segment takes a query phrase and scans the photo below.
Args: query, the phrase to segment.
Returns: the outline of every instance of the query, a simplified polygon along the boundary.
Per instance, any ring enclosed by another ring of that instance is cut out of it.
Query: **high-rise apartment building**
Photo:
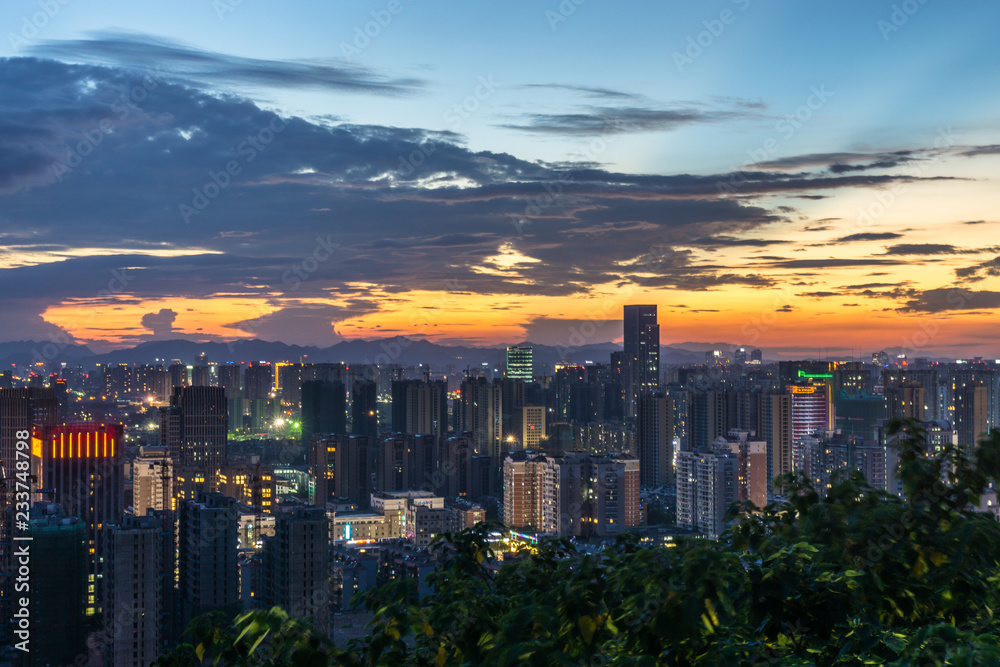
[[[558,536],[609,536],[621,533],[640,523],[639,490],[639,460],[594,456],[580,452],[569,452],[557,457],[540,455],[530,457],[519,451],[506,457],[504,464],[504,522],[510,528],[529,528]]]
[[[155,512],[148,516],[124,515],[120,522],[105,527],[107,547],[105,630],[103,664],[109,667],[143,667],[156,660],[165,641],[164,629],[171,625],[174,565],[174,531],[169,512]]]
[[[178,544],[179,564],[178,593],[184,625],[194,618],[212,611],[220,611],[230,617],[239,610],[240,595],[237,553],[238,531],[238,512],[235,500],[216,493],[201,493],[195,500],[182,503],[179,510]]]
[[[343,435],[347,433],[347,405],[346,388],[342,382],[307,381],[301,384],[301,422],[302,442],[306,447],[314,435],[319,433]]]
[[[124,474],[122,426],[118,424],[78,423],[38,429],[32,439],[32,448],[38,471],[38,487],[51,494],[52,500],[63,507],[68,515],[78,517],[86,528],[88,556],[87,570],[88,586],[93,583],[94,591],[88,591],[86,614],[91,617],[102,612],[104,561],[106,549],[103,526],[118,520],[124,509]]]
[[[651,488],[672,483],[674,479],[673,449],[674,427],[674,408],[672,399],[661,393],[647,393],[639,397],[636,413],[636,440],[642,485]]]
[[[200,467],[210,471],[226,464],[228,424],[228,404],[222,387],[174,387],[169,407],[160,408],[160,445],[166,447],[175,466]]]
[[[329,543],[329,524],[325,509],[317,507],[294,507],[276,512],[274,536],[266,539],[262,558],[261,597],[257,605],[265,610],[278,605],[295,618],[309,618],[320,628],[325,628],[329,618],[330,600]]]
[[[626,399],[629,417],[634,417],[638,397],[643,393],[656,391],[659,385],[660,337],[656,305],[625,305],[624,310],[624,348],[627,371]]]
[[[132,467],[133,489],[133,511],[138,516],[145,516],[148,510],[172,510],[173,486],[173,466],[166,447],[141,447],[138,458],[133,461]]]

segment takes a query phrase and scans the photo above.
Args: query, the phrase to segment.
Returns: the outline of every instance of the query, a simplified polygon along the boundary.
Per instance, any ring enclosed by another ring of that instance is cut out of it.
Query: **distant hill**
[[[328,347],[290,345],[280,342],[257,340],[240,340],[229,343],[170,340],[144,342],[133,347],[97,354],[84,345],[59,345],[46,341],[23,341],[0,343],[0,366],[22,365],[41,360],[78,364],[117,363],[135,364],[154,363],[168,363],[175,358],[189,364],[203,351],[211,362],[287,361],[313,363],[328,362],[398,364],[407,365],[430,364],[433,369],[451,366],[460,369],[485,363],[494,366],[503,362],[506,345],[483,346],[443,345],[420,339],[398,336],[389,338],[368,340],[359,339],[342,341]],[[623,349],[615,343],[602,343],[570,348],[523,342],[515,344],[531,346],[534,350],[534,358],[539,367],[550,367],[560,361],[579,363],[608,363],[612,352]],[[727,343],[684,342],[679,344],[661,346],[661,365],[703,363],[705,350],[718,349],[730,354],[735,346]],[[776,350],[763,349],[764,359],[793,358]],[[814,358],[816,355],[804,355],[799,358]],[[886,348],[890,355],[896,351]]]

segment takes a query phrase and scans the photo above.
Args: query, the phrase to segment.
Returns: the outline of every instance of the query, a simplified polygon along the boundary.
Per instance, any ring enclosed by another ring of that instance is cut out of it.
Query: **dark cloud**
[[[950,244],[927,244],[900,244],[889,246],[886,250],[885,255],[902,255],[906,256],[915,255],[946,255],[963,254],[962,250]]]
[[[313,88],[341,92],[393,95],[409,94],[422,87],[424,82],[414,79],[392,79],[344,61],[322,60],[301,60],[289,61],[256,59],[208,52],[154,36],[116,32],[97,32],[93,39],[45,41],[29,49],[35,54],[67,60],[160,71],[166,76],[190,83],[215,86],[225,83],[276,88]]]
[[[940,288],[917,292],[900,310],[907,312],[939,312],[988,309],[1000,308],[1000,292],[994,291],[972,291],[960,288]]]
[[[891,152],[877,153],[851,152],[814,153],[780,158],[753,163],[752,167],[756,169],[785,171],[803,169],[825,168],[834,173],[842,173],[896,167],[918,158],[917,151],[901,150]]]
[[[996,155],[1000,154],[1000,144],[996,144],[992,145],[985,145],[973,147],[958,154],[964,156],[971,157],[989,155]]]
[[[634,107],[588,107],[576,113],[549,114],[541,113],[526,114],[524,122],[504,124],[500,127],[538,133],[581,136],[601,136],[628,133],[671,131],[687,125],[730,120],[747,112],[717,111],[692,108],[662,109]]]
[[[841,237],[835,240],[836,243],[862,242],[875,241],[890,240],[902,238],[902,234],[891,232],[885,232],[883,233],[857,233]]]
[[[148,313],[142,316],[141,321],[141,325],[145,328],[151,330],[153,338],[162,338],[169,337],[174,331],[173,324],[179,314],[175,311],[168,308],[164,308],[155,313]]]
[[[817,291],[815,292],[808,292],[797,295],[801,297],[816,298],[824,298],[834,296],[842,296],[839,292],[821,291]]]
[[[996,257],[985,262],[968,267],[955,268],[956,277],[970,281],[980,281],[988,277],[993,277],[1000,276],[1000,257]]]
[[[544,90],[557,90],[570,92],[584,95],[590,97],[619,100],[636,100],[643,99],[641,96],[611,89],[594,87],[568,85],[562,84],[526,84],[519,87],[524,89],[533,90],[537,89]]]
[[[693,240],[690,245],[714,247],[746,246],[751,247],[765,247],[775,245],[788,244],[792,241],[772,239],[752,239],[754,238],[741,239],[729,236],[720,236],[718,237],[706,237]]]

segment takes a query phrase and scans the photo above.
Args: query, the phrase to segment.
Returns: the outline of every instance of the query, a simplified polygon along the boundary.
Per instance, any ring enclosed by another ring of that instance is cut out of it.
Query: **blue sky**
[[[491,2],[399,0],[399,11],[364,48],[348,53],[350,62],[395,77],[417,77],[425,82],[419,91],[403,100],[301,91],[240,90],[285,111],[309,115],[332,114],[351,122],[450,130],[445,112],[474,92],[480,77],[491,77],[499,86],[458,128],[474,150],[510,150],[522,156],[549,160],[570,159],[583,152],[581,139],[540,137],[500,128],[528,110],[563,114],[601,102],[576,92],[523,88],[531,84],[559,84],[611,89],[640,96],[643,106],[717,105],[722,97],[762,102],[769,106],[761,115],[724,126],[708,124],[679,133],[657,132],[619,139],[602,158],[632,172],[716,171],[734,166],[743,156],[734,146],[755,147],[773,133],[776,120],[803,105],[812,86],[825,85],[835,97],[780,153],[792,154],[919,143],[939,126],[959,124],[984,133],[995,120],[1000,87],[986,83],[997,78],[998,46],[992,38],[1000,16],[1000,4],[930,0],[899,3],[852,0],[830,3],[765,3],[758,0],[717,0],[694,2],[542,2],[526,0]],[[343,44],[355,47],[356,32],[374,19],[372,11],[387,17],[388,1],[271,3],[263,0],[182,0],[166,3],[68,0],[28,43],[29,49],[50,40],[78,39],[106,31],[128,31],[178,41],[203,50],[263,59],[343,59]],[[42,11],[38,2],[14,0],[0,5],[0,23],[8,37],[0,42],[0,55],[16,55],[9,33],[21,34],[24,20]],[[916,10],[897,28],[886,28],[903,7]],[[700,38],[707,47],[689,52],[688,38]],[[679,69],[675,54],[697,56]],[[713,24],[722,33],[706,37]]]
[[[212,340],[251,336],[312,344],[394,334],[420,335],[440,341],[561,343],[582,322],[607,319],[607,305],[638,298],[661,305],[664,342],[708,341],[770,346],[793,355],[820,347],[862,354],[871,346],[904,347],[933,315],[936,335],[922,347],[963,355],[971,349],[990,355],[1000,297],[1000,248],[995,246],[1000,166],[999,4],[934,0],[898,2],[768,3],[758,0],[668,2],[387,0],[354,2],[8,0],[0,8],[0,278],[16,288],[1,297],[0,341],[66,335],[99,348],[170,336]],[[233,176],[202,211],[190,212],[211,178],[235,159]],[[336,259],[301,269],[321,241],[337,245]],[[248,156],[246,138],[278,125],[283,130]],[[122,267],[132,272],[124,290],[102,289]]]

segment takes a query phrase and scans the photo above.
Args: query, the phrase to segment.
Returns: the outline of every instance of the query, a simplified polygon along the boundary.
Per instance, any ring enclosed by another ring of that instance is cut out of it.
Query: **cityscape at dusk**
[[[601,0],[266,2],[258,0],[9,0],[0,10],[0,667],[310,667],[376,665],[1000,665],[1000,244],[999,4],[910,0],[787,4],[726,0],[609,3]]]
[[[296,11],[280,12],[262,3],[194,0],[159,7],[107,1],[93,8],[66,2],[37,29],[27,3],[6,3],[0,13],[10,37],[0,41],[4,165],[0,182],[4,340],[39,340],[64,335],[99,352],[152,339],[228,340],[256,338],[325,347],[340,340],[406,335],[444,343],[566,345],[573,326],[596,321],[590,342],[621,341],[622,330],[605,325],[622,304],[641,295],[664,313],[664,343],[727,343],[771,347],[784,359],[813,353],[860,357],[875,347],[913,347],[913,336],[933,320],[936,333],[920,347],[932,356],[995,356],[993,327],[1000,296],[996,283],[997,97],[988,33],[995,5],[965,11],[930,2],[900,19],[890,5],[866,2],[780,9],[744,0],[693,5],[636,3],[627,10],[604,3],[425,6],[401,0],[395,14],[376,3],[303,3]]]

